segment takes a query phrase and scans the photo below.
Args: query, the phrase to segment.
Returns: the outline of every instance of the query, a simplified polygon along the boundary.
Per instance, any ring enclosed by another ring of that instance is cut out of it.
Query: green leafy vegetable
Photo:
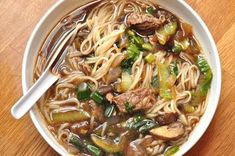
[[[154,14],[156,11],[156,9],[150,6],[151,7],[147,7],[146,9],[146,13],[150,14]]]
[[[197,64],[199,68],[202,73],[199,80],[199,85],[194,93],[193,91],[192,94],[192,99],[190,105],[194,106],[198,106],[203,100],[205,100],[207,94],[209,89],[210,89],[211,82],[213,77],[213,75],[208,63],[207,62],[202,56],[198,56],[197,63]]]
[[[158,38],[160,44],[165,45],[167,41],[168,41],[171,36],[171,35],[175,34],[178,26],[177,27],[177,22],[171,22],[167,24],[166,24],[156,32],[156,34]]]
[[[209,69],[206,73],[204,78],[200,84],[199,88],[200,86],[200,90],[202,94],[202,95],[206,96],[211,84],[212,78],[213,76],[211,70]]]
[[[170,100],[173,98],[172,95],[171,88],[173,84],[172,85],[170,81],[169,80],[170,76],[171,76],[168,65],[160,63],[158,65],[158,72],[159,82],[159,86],[160,96],[165,99]]]
[[[176,77],[179,73],[178,66],[177,67],[178,63],[176,61],[170,64],[170,69],[172,75],[173,73]]]
[[[121,66],[124,71],[128,71],[130,73],[132,66],[134,63],[138,58],[140,54],[141,50],[151,51],[153,50],[153,46],[149,43],[145,43],[144,40],[133,31],[131,30],[127,30],[128,39],[127,52],[128,57],[123,62],[122,60]],[[153,62],[155,58],[154,57],[149,55],[149,56],[146,57],[146,60],[149,64],[149,62]]]
[[[201,80],[199,88],[202,94],[202,95],[206,96],[211,84],[212,78],[213,76],[209,65],[205,59],[201,56],[198,56],[197,63],[198,66],[201,72],[205,74],[203,79]]]
[[[201,90],[197,88],[195,92],[194,90],[191,94],[192,98],[191,97],[190,105],[194,106],[198,106],[205,98],[205,96],[201,94],[203,93],[200,91]]]
[[[180,51],[185,50],[189,48],[190,44],[190,43],[188,38],[186,38],[180,41],[175,40],[174,43],[175,47],[178,47],[179,52],[182,52]]]
[[[210,70],[209,64],[207,62],[202,56],[198,56],[197,63],[198,66],[201,72],[204,73]]]
[[[130,74],[130,70],[135,61],[137,60],[140,54],[141,50],[153,51],[153,46],[149,43],[145,43],[144,40],[133,31],[131,30],[127,30],[128,40],[128,44],[126,48],[127,49],[127,53],[128,57],[121,63],[121,66],[124,71],[128,71]]]
[[[129,47],[127,48],[128,58],[131,59],[135,60],[139,57],[140,51],[136,45],[131,43]]]
[[[151,84],[155,89],[159,89],[159,82],[157,74],[156,76],[154,76],[152,81]]]
[[[126,72],[131,73],[131,69],[134,63],[134,60],[130,58],[125,60],[121,63],[121,66],[122,70]]]

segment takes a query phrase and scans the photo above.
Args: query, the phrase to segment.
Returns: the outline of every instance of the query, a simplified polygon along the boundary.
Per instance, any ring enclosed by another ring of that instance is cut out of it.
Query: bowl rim
[[[204,123],[204,128],[197,133],[197,135],[196,139],[192,140],[190,145],[185,147],[184,150],[179,149],[181,150],[175,154],[178,155],[182,155],[189,151],[198,141],[203,135],[208,128],[215,114],[219,102],[221,90],[222,77],[221,66],[219,55],[215,42],[208,28],[204,22],[195,10],[191,9],[193,8],[183,0],[176,0],[183,5],[189,11],[200,24],[206,33],[205,35],[208,37],[214,53],[215,53],[215,59],[214,61],[217,66],[216,71],[217,74],[215,75],[217,79],[216,84],[216,94],[214,95],[214,99],[213,101],[215,102],[214,107],[210,108],[211,109],[208,116],[207,121],[208,122]],[[28,86],[27,77],[27,63],[29,58],[30,50],[31,46],[36,35],[40,28],[43,26],[44,22],[52,12],[60,6],[65,0],[59,0],[51,6],[48,10],[42,17],[37,24],[32,33],[27,43],[23,57],[22,70],[22,85],[23,93],[25,94],[29,88]],[[66,155],[67,154],[62,148],[58,148],[58,146],[48,137],[39,123],[40,123],[37,116],[33,111],[34,110],[30,110],[30,116],[36,128],[41,135],[48,144],[58,153],[62,155]]]

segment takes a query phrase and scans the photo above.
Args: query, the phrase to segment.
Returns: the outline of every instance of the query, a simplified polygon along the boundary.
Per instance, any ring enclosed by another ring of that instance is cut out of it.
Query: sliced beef
[[[164,23],[164,19],[162,20],[153,16],[149,14],[145,14],[135,13],[133,12],[128,15],[126,20],[126,24],[131,27],[135,30],[140,34],[145,36],[154,34],[156,29],[157,29]]]
[[[150,108],[154,105],[156,101],[155,96],[152,90],[143,88],[137,88],[139,89],[132,90],[114,97],[113,96],[112,102],[115,103],[121,112],[127,112],[126,107],[126,103],[132,107],[133,107],[133,111],[142,110],[146,110]]]

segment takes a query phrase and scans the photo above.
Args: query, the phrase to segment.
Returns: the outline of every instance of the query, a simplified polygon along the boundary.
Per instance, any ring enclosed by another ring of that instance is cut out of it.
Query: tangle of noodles
[[[168,11],[159,6],[150,0],[143,1],[139,0],[104,0],[91,3],[76,10],[65,17],[52,31],[39,52],[34,72],[34,80],[36,81],[45,69],[48,61],[59,39],[72,28],[77,27],[63,51],[59,62],[51,71],[61,77],[38,102],[40,110],[43,115],[56,139],[72,154],[84,153],[94,155],[89,149],[81,149],[70,139],[76,137],[94,146],[104,154],[119,153],[130,156],[138,152],[144,155],[160,155],[166,152],[171,147],[177,147],[186,142],[191,132],[198,122],[205,111],[207,91],[202,91],[211,80],[212,73],[205,59],[203,63],[198,62],[199,58],[203,58],[200,48],[194,36],[190,26]],[[170,126],[174,123],[183,133],[173,139],[153,133],[150,129],[158,131],[158,127]],[[139,115],[145,119],[140,122],[147,121],[154,125],[143,132],[128,125],[130,121],[134,122]],[[84,100],[80,99],[79,89],[81,85],[88,84],[89,94],[100,93],[94,98],[92,94]],[[110,148],[98,142],[94,141],[93,135],[109,139]],[[120,144],[117,150],[111,146],[113,141],[118,147],[117,140],[125,140],[125,148]],[[176,22],[177,28],[170,34],[171,30],[165,26]],[[162,43],[158,35],[163,32],[167,43]],[[161,24],[154,27],[152,32],[153,19]],[[97,104],[97,98],[101,97],[103,101]],[[136,152],[131,148],[137,148]],[[131,17],[136,18],[132,21]]]

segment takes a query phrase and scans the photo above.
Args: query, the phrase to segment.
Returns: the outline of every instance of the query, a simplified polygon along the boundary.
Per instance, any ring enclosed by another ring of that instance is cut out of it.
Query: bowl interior
[[[199,139],[203,134],[207,128],[215,112],[218,102],[220,94],[221,82],[221,70],[220,63],[217,50],[213,39],[211,35],[206,26],[199,16],[194,12],[192,8],[187,5],[183,0],[157,0],[157,3],[175,14],[179,17],[193,26],[194,32],[201,45],[208,60],[212,68],[214,77],[212,82],[211,89],[208,100],[208,104],[206,110],[204,114],[201,118],[198,125],[194,129],[189,138],[187,142],[182,145],[176,155],[182,155],[190,149]],[[48,11],[40,21],[33,32],[28,42],[25,53],[23,63],[22,77],[23,89],[24,93],[29,89],[33,82],[33,69],[37,55],[37,53],[47,36],[60,19],[70,12],[79,7],[93,0],[60,0]],[[68,155],[65,149],[59,144],[57,142],[52,135],[48,130],[46,125],[41,115],[36,106],[29,112],[36,127],[45,140],[59,153],[62,155]]]

